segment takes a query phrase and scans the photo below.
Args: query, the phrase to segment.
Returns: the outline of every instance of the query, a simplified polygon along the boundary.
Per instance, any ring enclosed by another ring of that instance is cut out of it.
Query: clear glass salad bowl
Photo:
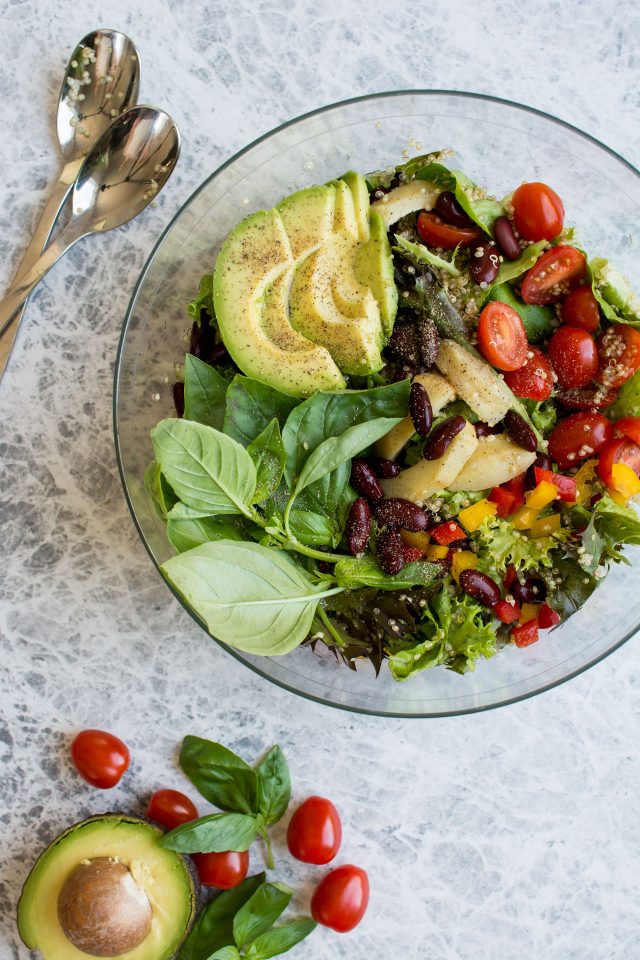
[[[116,365],[114,397],[115,442],[124,491],[140,536],[157,568],[172,552],[142,479],[151,454],[149,430],[162,417],[174,415],[172,392],[175,364],[183,359],[188,321],[185,306],[197,290],[200,275],[211,271],[221,240],[240,219],[256,209],[271,207],[283,196],[306,185],[325,182],[349,169],[366,172],[400,162],[404,157],[445,147],[455,150],[453,165],[500,197],[524,180],[542,180],[551,184],[564,200],[568,223],[578,225],[579,238],[591,254],[609,258],[638,285],[640,256],[640,174],[625,160],[589,136],[555,118],[513,103],[477,95],[437,91],[414,91],[367,96],[323,108],[291,122],[252,143],[212,174],[186,203],[158,241],[136,285],[124,323]],[[437,667],[402,684],[393,680],[384,665],[377,679],[368,661],[353,672],[329,653],[302,647],[281,658],[262,658],[224,648],[258,674],[291,691],[329,705],[369,714],[426,717],[466,713],[488,709],[539,693],[578,674],[618,647],[640,627],[640,596],[637,589],[639,560],[631,547],[631,566],[618,565],[581,611],[531,647],[523,650],[511,646],[464,677]]]

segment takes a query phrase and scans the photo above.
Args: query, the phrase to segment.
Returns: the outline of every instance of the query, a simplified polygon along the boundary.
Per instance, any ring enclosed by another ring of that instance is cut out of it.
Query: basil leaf
[[[274,418],[268,425],[246,448],[255,465],[257,478],[256,487],[253,498],[253,503],[258,503],[270,497],[278,487],[282,478],[286,459],[286,455],[282,441],[278,421]]]
[[[516,297],[512,288],[508,283],[498,283],[491,287],[490,291],[489,300],[496,300],[508,304],[518,313],[522,320],[529,342],[535,342],[547,335],[553,330],[555,316],[552,309],[547,306],[525,304]]]
[[[164,519],[172,508],[178,501],[178,499],[165,478],[162,474],[160,464],[154,460],[150,462],[145,471],[144,478],[144,485],[150,495],[155,508],[159,515]]]
[[[269,424],[275,418],[282,429],[291,411],[298,405],[299,400],[284,394],[265,384],[253,379],[238,375],[234,379],[228,389],[226,399],[226,410],[224,422],[224,432],[244,446],[248,446]]]
[[[238,756],[217,742],[189,735],[184,738],[179,757],[180,767],[206,800],[223,810],[246,813],[258,813],[258,776],[253,768]]]
[[[297,647],[309,632],[318,600],[335,591],[323,592],[309,580],[302,569],[283,552],[247,542],[219,541],[215,543],[207,543],[167,560],[161,568],[170,583],[204,622],[212,634],[230,646],[260,655],[281,655]]]
[[[185,391],[184,395],[185,405],[184,415],[185,419],[210,426],[218,430],[222,430],[225,412],[225,397],[228,384],[213,367],[191,354],[187,354],[185,360]]]
[[[637,371],[630,379],[623,384],[614,403],[604,411],[609,418],[616,420],[626,416],[640,416],[640,371]]]
[[[275,745],[266,755],[256,768],[258,780],[258,808],[264,819],[267,826],[277,822],[285,813],[290,801],[291,795],[290,775],[288,765],[280,747]]]
[[[186,420],[165,419],[152,429],[151,438],[156,458],[167,480],[183,502],[194,508],[207,510],[211,514],[241,514],[252,516],[251,504],[256,484],[256,472],[252,459],[240,444],[211,427]]]
[[[282,884],[266,882],[260,886],[252,896],[238,911],[233,922],[233,932],[236,945],[240,948],[257,937],[269,930],[288,905],[294,892]]]
[[[212,517],[177,519],[170,515],[167,519],[167,538],[178,553],[183,553],[203,543],[222,539],[243,541],[244,536],[236,526],[232,520],[226,518]]]
[[[328,545],[335,546],[340,540],[340,530],[336,523],[330,518],[308,510],[293,509],[289,516],[289,528],[298,541],[309,546],[323,546]]]
[[[235,888],[223,892],[203,907],[198,916],[180,951],[179,960],[210,960],[212,954],[228,945],[233,945],[233,918],[237,912],[265,880],[265,874],[261,873],[247,878]]]
[[[311,919],[302,919],[293,921],[274,928],[258,937],[247,945],[244,955],[248,960],[268,960],[273,957],[285,953],[308,936],[317,926],[316,922]]]
[[[240,960],[240,954],[237,948],[232,945],[228,945],[221,948],[207,958],[210,960]]]
[[[182,824],[163,836],[159,842],[162,847],[184,853],[239,851],[248,850],[258,833],[256,817],[238,813],[219,813],[205,816],[195,820]]]
[[[342,559],[337,562],[334,569],[334,576],[339,585],[348,588],[374,586],[384,590],[392,590],[410,587],[416,585],[428,585],[433,583],[443,575],[442,566],[424,561],[419,561],[407,564],[402,571],[394,576],[390,576],[384,572],[374,558],[367,556]]]
[[[416,173],[416,178],[438,184],[445,189],[453,192],[456,199],[467,215],[487,233],[491,235],[491,227],[498,216],[505,214],[504,203],[493,198],[485,197],[473,201],[468,195],[479,188],[462,171],[452,170],[440,163],[434,162],[421,167]]]

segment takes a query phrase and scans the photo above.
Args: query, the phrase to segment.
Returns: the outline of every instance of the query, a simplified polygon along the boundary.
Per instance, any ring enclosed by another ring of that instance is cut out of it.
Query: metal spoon
[[[66,251],[85,235],[107,231],[122,225],[136,216],[157,196],[172,172],[178,159],[180,143],[178,130],[171,118],[163,111],[147,106],[138,106],[130,109],[114,121],[85,159],[73,187],[71,219],[27,273],[22,276],[0,303],[0,335],[10,322],[13,315],[40,281]]]
[[[87,34],[76,47],[67,66],[59,97],[57,113],[57,130],[60,149],[66,162],[56,182],[14,278],[13,284],[30,270],[42,252],[59,217],[84,159],[117,115],[133,106],[137,101],[140,76],[140,59],[135,45],[126,35],[114,30],[100,29]],[[0,345],[0,377],[3,371],[24,312],[24,308],[6,332]]]

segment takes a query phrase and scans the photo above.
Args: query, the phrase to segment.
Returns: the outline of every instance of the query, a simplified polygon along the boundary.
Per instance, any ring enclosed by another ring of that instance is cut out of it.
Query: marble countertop
[[[0,606],[0,958],[26,957],[14,927],[15,903],[34,855],[68,823],[107,808],[142,810],[146,794],[160,786],[185,787],[174,760],[178,738],[189,732],[220,739],[249,758],[278,741],[290,760],[296,798],[315,792],[331,796],[343,814],[345,839],[340,858],[366,867],[372,882],[371,907],[361,927],[345,937],[319,931],[293,955],[306,958],[437,960],[637,960],[640,937],[638,894],[640,839],[637,799],[640,786],[640,670],[636,639],[572,682],[535,699],[486,714],[433,721],[401,721],[350,715],[298,699],[252,674],[205,637],[174,600],[153,569],[130,520],[116,469],[111,430],[112,373],[122,318],[136,277],[160,231],[205,175],[247,142],[282,121],[327,102],[378,90],[418,87],[459,88],[521,100],[575,123],[636,162],[640,156],[640,102],[637,91],[640,8],[631,0],[619,0],[614,18],[595,0],[572,4],[445,3],[283,0],[280,4],[183,0],[111,0],[107,25],[129,32],[142,52],[141,100],[167,108],[183,132],[182,156],[175,176],[155,208],[124,230],[81,244],[58,266],[33,298],[0,390],[0,567],[2,583]],[[62,71],[74,42],[98,24],[88,7],[65,0],[0,0],[0,288],[9,282],[56,168],[52,116]],[[70,769],[68,746],[72,733],[88,725],[113,730],[129,742],[133,769],[108,797],[80,782]],[[283,876],[309,888],[310,873],[283,860]]]

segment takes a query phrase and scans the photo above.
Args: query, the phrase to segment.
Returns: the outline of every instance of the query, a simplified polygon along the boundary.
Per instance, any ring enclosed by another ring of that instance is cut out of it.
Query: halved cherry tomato
[[[505,518],[511,515],[516,509],[515,505],[516,499],[513,493],[501,486],[496,486],[491,491],[488,498],[489,501],[497,504],[497,516],[500,518]]]
[[[495,604],[492,611],[495,615],[502,623],[509,624],[516,622],[519,618],[521,614],[521,606],[516,602],[510,603],[505,599]]]
[[[572,291],[561,303],[561,315],[563,323],[573,327],[577,327],[592,333],[596,331],[600,324],[600,308],[590,286],[585,284]]]
[[[586,271],[586,259],[583,253],[574,247],[563,245],[559,245],[544,252],[530,270],[525,274],[521,288],[522,299],[528,304],[541,305],[553,303],[561,299],[584,278]]]
[[[422,210],[417,219],[417,231],[423,242],[429,246],[445,249],[454,249],[458,246],[467,247],[475,243],[483,237],[483,230],[478,227],[461,227],[445,223],[436,213]]]
[[[542,629],[548,629],[557,625],[561,622],[561,616],[544,601],[539,607],[538,618],[538,626]]]
[[[429,535],[432,540],[439,545],[448,545],[454,542],[467,539],[467,533],[457,522],[449,520],[430,529]]]
[[[535,619],[531,619],[520,625],[517,625],[512,628],[511,635],[514,642],[517,647],[522,648],[526,647],[539,640],[538,621]]]
[[[249,851],[228,851],[213,853],[196,853],[191,855],[196,865],[201,883],[206,886],[214,887],[224,890],[231,889],[239,885],[245,878],[248,872],[249,858]]]
[[[615,463],[624,463],[632,469],[640,477],[640,446],[628,438],[621,439],[612,439],[600,448],[598,463],[596,469],[599,476],[607,486],[613,486],[613,478],[612,469]]]
[[[624,324],[613,324],[599,337],[597,342],[600,359],[600,370],[597,378],[599,382],[606,386],[615,388],[620,386],[628,380],[640,367],[640,331]]]
[[[556,192],[546,184],[539,182],[523,183],[513,194],[512,200],[515,224],[518,231],[523,238],[531,241],[552,240],[562,231],[564,220],[564,207],[562,201]]]
[[[565,502],[575,502],[577,498],[577,485],[574,478],[570,477],[541,468],[536,465],[534,468],[534,473],[536,485],[544,481],[555,485],[557,489],[559,499]]]
[[[337,809],[330,800],[317,796],[312,796],[302,803],[295,812],[289,824],[287,835],[288,848],[292,855],[303,862],[315,864],[326,864],[334,858],[339,850],[342,838],[342,830],[340,818]]]
[[[614,428],[616,436],[626,436],[636,443],[640,445],[640,417],[628,416],[620,419],[615,423]]]
[[[557,463],[561,470],[577,465],[579,461],[584,460],[600,452],[604,446],[613,436],[613,424],[602,414],[595,412],[581,412],[570,415],[556,424],[549,438],[548,445],[550,455]]]
[[[547,356],[537,347],[529,345],[527,354],[532,354],[518,370],[506,372],[504,378],[508,386],[517,396],[537,400],[545,400],[550,397],[553,389],[552,368]]]
[[[598,384],[591,384],[582,388],[558,388],[555,395],[557,401],[572,409],[583,410],[604,409],[615,401],[618,391],[612,388],[607,388]]]
[[[517,312],[509,305],[500,301],[491,301],[481,311],[477,328],[478,346],[484,357],[496,368],[503,371],[515,371],[524,365],[527,359],[528,341],[522,320]]]
[[[71,755],[73,762],[81,776],[90,784],[101,789],[107,789],[116,785],[128,768],[130,761],[129,751],[125,743],[117,737],[107,732],[95,729],[88,729],[79,733],[74,739],[71,745]]]
[[[170,789],[161,789],[152,794],[147,807],[146,816],[151,819],[156,821],[171,830],[182,824],[198,817],[197,809],[189,797],[178,791]]]
[[[597,345],[590,333],[577,327],[561,326],[552,336],[547,348],[548,355],[560,386],[566,388],[582,388],[591,382],[598,370],[599,360]]]
[[[311,914],[317,922],[338,932],[348,932],[360,922],[367,908],[369,897],[369,885],[367,873],[359,867],[349,864],[334,870],[324,877],[316,888],[311,900]]]

